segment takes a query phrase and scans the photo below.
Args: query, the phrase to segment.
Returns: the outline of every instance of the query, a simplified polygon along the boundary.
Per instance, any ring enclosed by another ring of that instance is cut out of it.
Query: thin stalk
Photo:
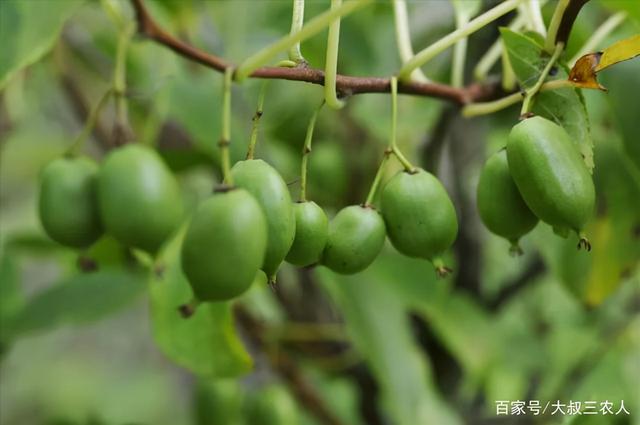
[[[100,0],[101,5],[107,14],[109,18],[116,26],[120,28],[124,27],[125,23],[126,22],[122,12],[121,7],[118,3],[113,0]]]
[[[523,116],[529,112],[531,108],[531,104],[532,100],[541,88],[551,69],[560,56],[564,50],[564,43],[558,43],[555,48],[554,52],[551,58],[550,58],[534,86],[527,90],[523,103],[521,111],[521,116]]]
[[[397,77],[392,77],[390,82],[391,86],[391,99],[392,103],[391,118],[391,126],[390,130],[389,143],[378,169],[375,177],[364,204],[366,206],[371,205],[376,194],[381,181],[385,166],[390,155],[394,154],[407,172],[413,172],[414,168],[412,164],[406,159],[397,146]]]
[[[292,21],[291,25],[290,34],[294,34],[300,31],[303,26],[304,20],[304,16],[305,0],[293,0]],[[288,54],[289,59],[295,63],[305,63],[306,61],[301,53],[300,42],[298,41],[289,49]]]
[[[579,58],[586,54],[594,51],[611,32],[623,22],[627,15],[627,12],[620,12],[613,15],[606,20],[592,35],[585,43],[577,54],[571,59],[569,63],[572,64],[576,63]]]
[[[389,157],[392,152],[388,150],[385,150],[383,158],[376,173],[376,175],[369,191],[366,199],[364,205],[368,206],[372,205],[374,199],[380,185],[381,180],[384,173],[384,169]]]
[[[563,16],[566,10],[569,5],[571,0],[559,0],[551,20],[548,31],[545,43],[545,50],[549,53],[553,53],[555,46],[555,42]]]
[[[98,102],[91,111],[81,131],[77,136],[71,146],[67,149],[66,154],[69,155],[76,155],[80,152],[93,129],[99,116],[100,112],[106,104],[108,100],[113,93],[113,89],[109,88],[101,97]]]
[[[464,71],[466,54],[468,41],[467,37],[466,37],[459,40],[454,46],[452,61],[452,66],[451,85],[454,87],[462,87],[464,83]],[[458,29],[469,23],[467,17],[457,13],[456,16],[456,23]]]
[[[523,100],[523,94],[518,92],[494,101],[489,102],[473,103],[466,106],[462,109],[462,115],[467,118],[489,114],[505,109]],[[560,89],[563,88],[572,88],[573,86],[572,82],[568,80],[554,80],[543,84],[539,91],[541,92]]]
[[[401,80],[407,80],[413,70],[425,64],[433,58],[454,44],[502,16],[517,8],[519,4],[522,0],[507,0],[472,20],[467,24],[437,41],[418,53],[405,64],[401,68],[398,75]]]
[[[340,18],[336,18],[329,27],[327,42],[325,66],[325,82],[324,86],[325,100],[328,106],[334,109],[341,109],[345,104],[345,102],[337,98],[336,88],[337,66],[339,47],[340,25]],[[342,0],[331,0],[331,9],[334,10],[338,8],[342,5]]]
[[[317,108],[312,115],[309,122],[306,133],[302,154],[301,166],[300,181],[301,182],[299,200],[301,202],[306,202],[307,174],[308,162],[309,156],[312,150],[312,142],[315,125],[317,117],[325,102],[323,101]]]
[[[233,179],[230,170],[230,154],[229,150],[230,140],[231,114],[231,90],[233,75],[233,67],[229,67],[225,70],[224,77],[223,93],[222,116],[222,134],[218,143],[221,160],[221,165],[223,177],[223,181],[227,184],[231,186],[233,185]]]
[[[544,37],[546,34],[546,29],[543,18],[541,12],[541,4],[540,0],[526,0],[521,4],[521,9],[522,15],[526,16],[530,29],[539,33]]]
[[[332,8],[328,11],[321,14],[309,21],[303,26],[301,30],[283,37],[259,51],[242,62],[236,69],[235,76],[235,80],[239,82],[245,79],[257,69],[271,61],[278,54],[291,48],[297,43],[301,42],[315,35],[330,25],[337,18],[341,18],[350,14],[373,1],[374,0],[352,0],[336,8]]]
[[[410,60],[414,55],[413,49],[410,36],[409,22],[406,1],[404,0],[392,0],[394,11],[396,40],[398,51],[403,64]],[[410,76],[413,81],[424,82],[428,82],[429,80],[420,68],[416,68],[412,72]]]
[[[256,111],[252,119],[252,127],[250,135],[250,140],[246,157],[246,159],[254,159],[255,147],[257,143],[258,136],[259,124],[261,118],[263,114],[263,108],[266,91],[268,83],[268,80],[263,82],[259,93],[257,106]]]
[[[130,129],[128,119],[128,105],[126,97],[126,56],[130,40],[134,32],[135,27],[132,23],[121,28],[118,40],[116,58],[113,80],[113,92],[115,100],[116,116],[116,127],[121,131],[126,132]]]
[[[392,114],[389,142],[389,149],[396,157],[401,164],[402,164],[406,171],[413,171],[414,169],[413,165],[406,159],[400,150],[397,145],[397,100],[398,97],[397,92],[397,79],[395,76],[390,79],[391,90]]]
[[[516,87],[517,81],[516,75],[514,70],[509,59],[508,51],[506,49],[502,49],[501,61],[502,69],[502,82],[501,80],[503,90],[508,91],[512,91]]]
[[[489,72],[496,62],[500,59],[503,46],[502,39],[498,38],[482,57],[479,61],[474,69],[474,77],[479,81],[485,80]],[[522,15],[518,15],[509,26],[509,30],[518,31],[523,28],[525,24],[525,20]]]

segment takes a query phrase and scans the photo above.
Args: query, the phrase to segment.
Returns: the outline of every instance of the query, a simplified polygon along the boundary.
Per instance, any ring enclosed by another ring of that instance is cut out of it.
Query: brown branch
[[[130,0],[135,11],[139,34],[144,36],[170,49],[189,60],[196,62],[220,72],[233,65],[224,59],[201,50],[176,38],[162,28],[156,23],[147,10],[143,0]],[[431,97],[447,100],[457,105],[461,105],[490,99],[495,95],[497,86],[491,85],[472,84],[464,88],[456,88],[448,85],[435,83],[408,82],[399,84],[398,89],[399,93]],[[254,78],[279,79],[305,82],[324,86],[324,71],[302,65],[294,68],[278,67],[262,67],[253,72],[250,76]],[[336,89],[342,97],[358,94],[369,93],[390,93],[390,79],[381,77],[360,77],[337,75]]]
[[[301,371],[291,357],[281,350],[275,352],[268,347],[263,337],[266,333],[264,325],[257,320],[245,309],[236,304],[234,311],[237,322],[247,334],[251,341],[265,353],[273,369],[278,372],[290,389],[300,404],[306,408],[309,412],[317,418],[319,423],[326,425],[342,425],[342,422],[329,408],[313,386]]]

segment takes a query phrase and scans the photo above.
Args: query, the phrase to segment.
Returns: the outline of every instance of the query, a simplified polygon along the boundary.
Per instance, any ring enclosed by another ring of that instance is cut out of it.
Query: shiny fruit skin
[[[296,224],[296,231],[294,241],[286,258],[286,262],[302,267],[311,265],[319,261],[326,243],[328,235],[328,219],[322,208],[312,201],[296,202],[294,205]]]
[[[176,230],[183,218],[183,206],[178,183],[171,172],[154,150],[137,144],[131,144],[112,151],[105,160],[99,173],[98,184],[98,195],[101,217],[108,233],[125,245],[141,249],[154,254],[171,234]]]
[[[103,233],[102,227],[98,210],[97,189],[97,179],[98,167],[96,163],[87,157],[75,157],[73,158],[60,158],[53,161],[44,168],[41,175],[41,188],[39,196],[39,214],[40,220],[48,236],[55,241],[63,245],[74,248],[85,248],[93,244]]]
[[[264,214],[258,203],[250,193],[243,189],[232,189],[228,191],[216,193],[201,204],[193,215],[181,249],[182,268],[190,284],[197,299],[201,301],[219,301],[228,300],[238,296],[249,288],[262,264],[267,244],[267,226]]]
[[[275,275],[280,265],[289,251],[295,236],[295,214],[288,187],[278,172],[271,166],[262,160],[258,159],[237,162],[232,168],[233,183],[238,187],[243,188],[253,195],[263,210],[268,225],[268,244],[262,269],[271,281],[275,281]]]
[[[544,118],[536,116],[525,120],[514,126],[509,135],[507,146],[507,155],[510,172],[524,200],[533,213],[543,221],[559,229],[568,228],[580,233],[593,213],[595,201],[595,188],[590,174],[570,137],[562,127]]]
[[[458,227],[455,209],[444,187],[436,177],[422,169],[418,169],[415,173],[401,171],[391,178],[384,188],[381,195],[381,209],[387,228],[387,233],[393,245],[400,253],[412,257],[425,258],[433,261],[438,260],[440,255],[450,247],[456,238]]]
[[[359,206],[350,206],[340,210],[330,223],[327,242],[321,260],[322,264],[335,272],[342,274],[354,274],[367,268],[375,259],[383,247],[385,236],[385,224],[379,213],[371,207]]]
[[[477,188],[477,205],[480,217],[485,225],[491,232],[508,240],[516,246],[519,238],[526,234],[534,228],[538,222],[538,218],[533,214],[524,201],[510,173],[505,149],[501,149],[488,158],[481,172]]]

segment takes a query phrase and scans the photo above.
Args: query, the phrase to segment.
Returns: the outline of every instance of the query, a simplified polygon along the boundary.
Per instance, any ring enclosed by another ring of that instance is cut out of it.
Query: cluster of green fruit
[[[40,219],[47,234],[54,240],[65,246],[80,249],[89,247],[106,232],[125,245],[155,254],[183,220],[184,212],[178,183],[169,169],[154,150],[138,145],[128,145],[110,152],[100,168],[93,160],[83,156],[63,157],[55,160],[46,166],[42,173],[39,206]]]
[[[182,268],[192,287],[196,298],[201,301],[220,301],[236,297],[248,289],[261,268],[272,283],[283,260],[300,267],[322,264],[338,273],[351,274],[362,271],[372,263],[380,252],[387,236],[397,250],[407,256],[429,259],[441,276],[449,271],[440,257],[454,243],[458,228],[455,209],[445,189],[436,177],[421,169],[400,171],[385,184],[380,197],[380,213],[370,204],[348,206],[339,211],[330,223],[321,207],[310,201],[292,202],[287,185],[277,171],[265,161],[251,159],[235,163],[230,173],[232,184],[223,184],[197,208],[191,219],[181,250]],[[40,199],[40,217],[45,229],[52,239],[70,247],[83,248],[90,245],[106,232],[125,245],[155,254],[183,220],[183,208],[177,181],[155,151],[140,145],[128,145],[110,152],[101,167],[85,157],[60,158],[44,169]],[[543,118],[536,117],[524,120],[513,128],[506,148],[490,158],[483,169],[478,187],[478,205],[481,217],[491,231],[508,239],[516,251],[519,238],[531,230],[540,219],[552,225],[560,235],[573,230],[581,237],[579,246],[590,247],[582,231],[594,208],[595,192],[591,177],[571,139],[561,127]]]
[[[231,170],[233,186],[223,185],[208,199],[201,204],[194,214],[182,246],[182,266],[197,298],[202,301],[225,300],[238,296],[249,287],[260,268],[272,282],[283,260],[300,267],[321,264],[338,273],[349,274],[360,272],[369,266],[381,251],[387,235],[398,250],[406,255],[430,259],[441,273],[447,272],[440,256],[454,241],[457,231],[457,222],[454,208],[445,190],[436,178],[421,169],[412,173],[400,172],[388,182],[381,195],[382,214],[370,205],[354,205],[342,208],[330,222],[325,213],[314,201],[292,202],[287,186],[277,171],[263,160],[247,160],[236,163]]]
[[[182,245],[182,268],[192,286],[196,298],[201,301],[226,300],[241,295],[251,284],[260,268],[273,283],[277,271],[283,261],[299,266],[322,264],[339,273],[350,274],[364,270],[373,262],[381,250],[387,235],[398,250],[406,255],[430,259],[441,274],[447,271],[440,256],[453,242],[458,231],[455,210],[444,188],[434,176],[422,170],[400,172],[387,183],[381,195],[382,215],[372,205],[354,205],[341,209],[330,223],[324,211],[314,201],[292,202],[287,185],[277,171],[265,161],[254,159],[237,162],[231,169],[233,185],[222,184],[193,214]],[[76,248],[87,248],[106,232],[125,245],[155,254],[183,220],[183,210],[177,181],[154,150],[133,144],[115,150],[108,155],[101,167],[86,157],[65,157],[54,161],[43,170],[40,198],[40,217],[44,228],[51,238],[64,245]]]
[[[481,173],[477,189],[477,202],[481,219],[490,231],[510,241],[512,254],[520,254],[519,239],[533,229],[540,220],[552,226],[556,234],[567,238],[570,231],[574,231],[580,239],[578,248],[592,249],[583,231],[593,212],[595,203],[595,188],[590,174],[575,144],[563,128],[549,120],[537,116],[525,120],[515,126],[510,133],[506,147],[493,155],[488,159]]]

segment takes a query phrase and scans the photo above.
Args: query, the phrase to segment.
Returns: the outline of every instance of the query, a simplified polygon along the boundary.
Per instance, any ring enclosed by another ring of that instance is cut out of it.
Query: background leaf
[[[24,306],[9,323],[8,332],[10,337],[15,337],[34,332],[47,330],[65,324],[81,324],[93,322],[122,308],[135,299],[144,289],[144,279],[141,274],[119,269],[106,269],[95,272],[75,275],[58,283],[29,299]]]
[[[346,324],[356,346],[380,381],[384,405],[396,424],[405,425],[428,423],[446,424],[460,424],[459,420],[444,404],[434,388],[429,369],[411,334],[405,302],[393,286],[392,282],[381,277],[379,272],[387,266],[379,260],[364,272],[353,276],[340,276],[324,268],[319,268],[318,273],[324,285],[346,316]]]
[[[4,87],[11,76],[23,68],[37,61],[50,50],[61,29],[64,22],[81,2],[81,0],[60,0],[44,2],[38,1],[10,0],[3,0],[0,4],[0,40],[4,40],[0,55],[0,89]]]

